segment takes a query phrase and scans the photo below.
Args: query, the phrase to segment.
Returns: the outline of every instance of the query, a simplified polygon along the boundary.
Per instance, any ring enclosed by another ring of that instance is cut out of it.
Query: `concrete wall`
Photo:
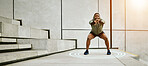
[[[148,33],[147,35],[148,31],[148,26],[147,28],[148,24],[148,18],[147,20],[148,16],[147,17],[148,13],[148,3],[147,5],[148,1],[146,0],[127,0],[127,25],[126,23],[127,27],[127,30],[132,30],[130,31],[125,32],[127,33],[126,40],[128,41],[126,42],[127,46],[126,47],[127,51],[132,52],[130,53],[134,53],[141,56],[139,57],[143,60],[148,62],[148,51],[147,53],[148,47]]]
[[[51,33],[50,32],[51,36],[50,35],[51,39],[60,39],[61,37],[61,0],[46,0],[42,1],[38,0],[14,0],[14,4],[13,3],[13,0],[0,0],[0,16],[5,17],[7,18],[1,18],[0,17],[0,22],[10,22],[12,20],[6,20],[4,19],[8,18],[13,19],[13,5],[14,5],[14,15],[14,19],[22,19],[23,23],[23,26],[29,26],[40,29],[50,29]]]
[[[32,27],[42,29],[50,29],[51,33],[50,32],[51,36],[51,39],[60,39],[61,37],[61,0],[42,0],[44,1],[36,0],[15,0],[14,2],[15,6],[14,4],[15,8],[14,6],[15,12],[15,17],[13,18],[18,19],[22,19],[23,23],[23,25],[31,26]]]
[[[113,32],[112,37],[112,41],[113,47],[118,47],[120,49],[125,50],[125,37],[126,39],[125,34],[125,0],[113,0],[113,6],[112,4],[113,8],[112,6],[113,10],[112,15],[113,13],[112,18],[113,19],[112,24],[113,31],[112,34]]]
[[[9,18],[13,18],[13,0],[0,0],[0,16],[6,17]]]
[[[0,0],[0,22],[12,23],[13,13],[13,0]]]

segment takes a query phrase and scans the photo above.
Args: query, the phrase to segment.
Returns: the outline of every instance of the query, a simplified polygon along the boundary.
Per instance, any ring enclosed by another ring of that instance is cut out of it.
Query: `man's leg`
[[[112,54],[111,53],[109,49],[109,42],[107,36],[106,37],[105,33],[103,33],[100,35],[100,39],[101,38],[105,41],[105,45],[106,45],[108,51],[107,54],[108,55]]]
[[[87,38],[86,45],[86,51],[84,52],[84,56],[85,55],[89,54],[88,49],[89,49],[90,41],[95,37],[90,33]]]

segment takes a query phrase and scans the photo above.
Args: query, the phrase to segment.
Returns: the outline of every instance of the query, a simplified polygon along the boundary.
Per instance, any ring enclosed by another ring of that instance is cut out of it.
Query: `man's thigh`
[[[91,33],[90,33],[87,38],[91,40],[92,39],[96,37]]]
[[[103,40],[107,39],[107,35],[106,37],[105,33],[103,33],[99,36],[101,39],[105,39]]]

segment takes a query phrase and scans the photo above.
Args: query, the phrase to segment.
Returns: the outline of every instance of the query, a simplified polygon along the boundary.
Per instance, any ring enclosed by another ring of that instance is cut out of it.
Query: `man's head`
[[[95,13],[93,19],[95,20],[99,20],[100,22],[100,14],[99,13]]]

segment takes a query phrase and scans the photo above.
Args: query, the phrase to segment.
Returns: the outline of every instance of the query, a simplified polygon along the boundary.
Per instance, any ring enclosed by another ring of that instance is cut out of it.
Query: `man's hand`
[[[100,20],[101,19],[96,19],[94,20],[95,24],[99,24]]]

